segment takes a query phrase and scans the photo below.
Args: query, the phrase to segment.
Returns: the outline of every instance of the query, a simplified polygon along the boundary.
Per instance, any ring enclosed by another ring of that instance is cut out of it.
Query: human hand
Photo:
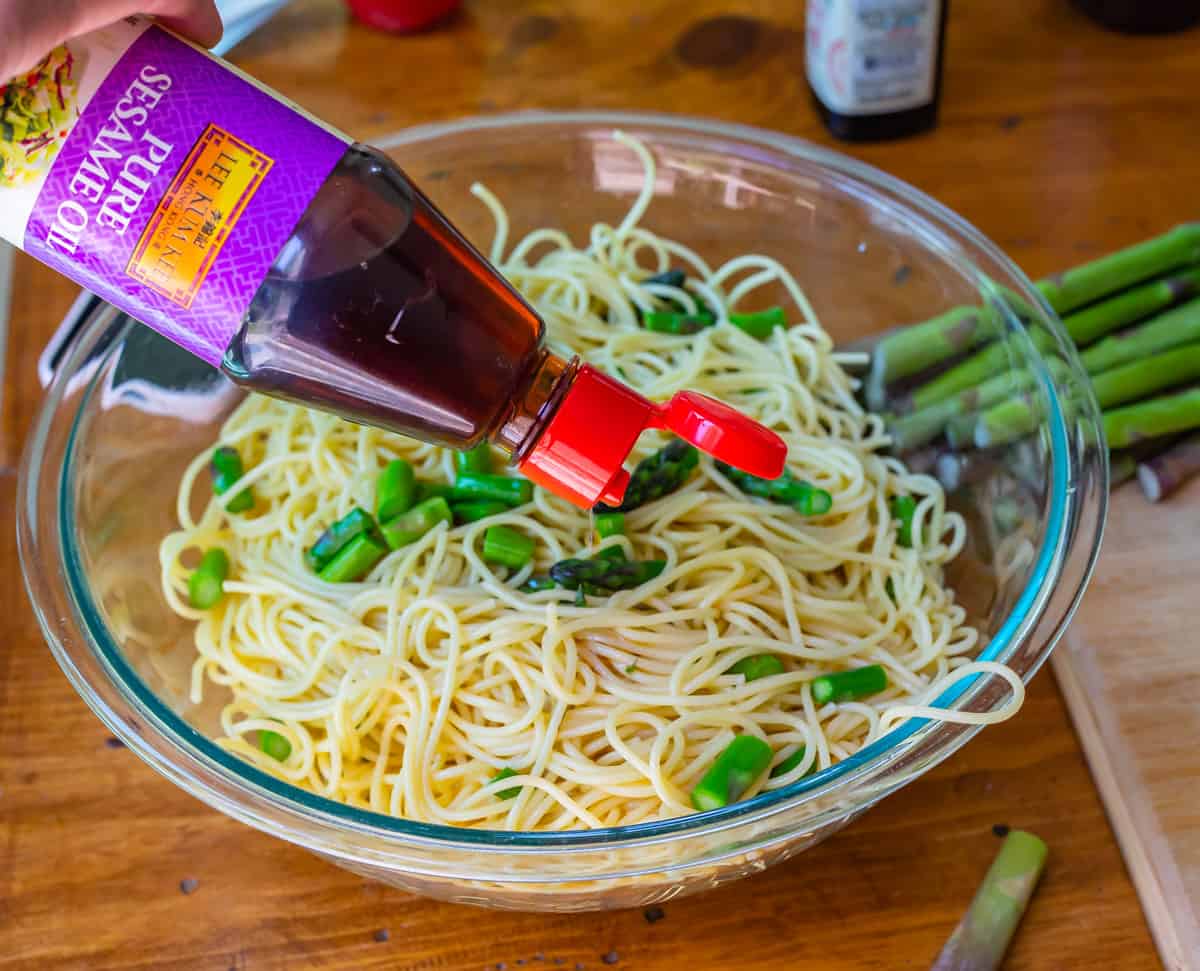
[[[9,79],[32,68],[55,47],[67,40],[115,22],[124,17],[139,13],[155,16],[167,26],[205,46],[212,46],[221,38],[222,26],[214,0],[0,0],[0,87]]]

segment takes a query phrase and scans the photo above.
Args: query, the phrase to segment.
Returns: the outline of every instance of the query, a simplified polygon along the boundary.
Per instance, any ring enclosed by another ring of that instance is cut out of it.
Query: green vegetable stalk
[[[1146,283],[1077,311],[1063,318],[1064,327],[1077,346],[1083,347],[1108,334],[1164,310],[1181,301],[1200,295],[1200,268],[1192,268]]]
[[[967,393],[980,387],[989,380],[1000,377],[1013,366],[1016,351],[1007,341],[996,341],[904,395],[898,396],[892,406],[897,415],[921,411],[961,393]],[[1030,338],[1038,353],[1045,354],[1052,352],[1055,346],[1055,339],[1046,329],[1038,327],[1029,331]]]
[[[809,684],[814,703],[818,705],[856,700],[881,692],[887,688],[888,681],[885,669],[880,665],[867,666],[817,677]]]
[[[773,750],[764,740],[752,735],[739,735],[724,749],[694,789],[691,796],[693,805],[698,811],[706,811],[722,807],[738,800],[767,769],[773,756]]]
[[[1101,408],[1106,409],[1129,402],[1140,400],[1166,388],[1200,380],[1200,344],[1193,344],[1158,353],[1100,373],[1092,377],[1092,386]]]
[[[996,336],[997,328],[994,312],[990,308],[958,307],[922,323],[896,330],[879,341],[872,351],[871,366],[866,383],[867,405],[873,410],[882,411],[886,403],[888,383],[908,377],[965,352]]]
[[[425,535],[441,523],[449,524],[453,522],[453,513],[445,498],[436,496],[419,503],[407,512],[382,525],[382,533],[388,547],[394,550],[399,549],[416,541]]]
[[[1055,311],[1062,315],[1140,282],[1162,274],[1175,268],[1200,261],[1200,222],[1180,225],[1157,237],[1131,246],[1038,282],[1037,287]]]
[[[760,654],[742,658],[728,669],[728,673],[742,675],[747,683],[757,680],[761,678],[783,673],[786,669],[782,661],[778,656],[771,654]]]
[[[240,453],[234,448],[227,445],[215,449],[210,462],[210,467],[214,493],[219,496],[225,494],[244,474],[244,468]],[[240,513],[248,510],[254,506],[254,497],[251,487],[246,487],[225,504],[226,511],[232,513]]]
[[[377,528],[371,516],[360,508],[355,507],[347,515],[331,524],[305,553],[306,562],[316,573],[324,568],[336,554],[360,534],[374,534],[378,540]]]
[[[805,756],[805,746],[801,745],[794,752],[770,770],[769,774],[770,778],[777,778],[788,774],[801,764]]]
[[[485,443],[469,450],[458,452],[455,457],[456,470],[460,474],[465,473],[472,474],[489,474],[492,470],[492,458],[490,446]]]
[[[478,473],[459,472],[454,485],[450,488],[449,497],[452,502],[479,501],[497,501],[504,502],[511,506],[518,506],[530,502],[533,496],[533,483],[524,478]]]
[[[1162,314],[1131,330],[1104,339],[1081,352],[1080,359],[1086,371],[1092,376],[1158,352],[1189,344],[1200,343],[1200,299],[1195,299]]]
[[[600,504],[595,507],[596,512],[627,512],[674,492],[686,481],[699,464],[699,453],[695,447],[679,439],[674,439],[667,445],[639,463],[633,472],[621,504],[615,508]]]
[[[335,554],[318,572],[320,579],[330,583],[359,582],[370,572],[387,553],[387,548],[377,541],[373,533],[363,532],[354,537]]]
[[[489,784],[499,782],[520,774],[509,766],[501,769],[493,775],[489,781]],[[521,791],[521,785],[501,790],[495,793],[497,797],[503,800],[510,800],[517,797]]]
[[[1148,439],[1200,428],[1200,388],[1194,388],[1187,391],[1144,401],[1102,413],[1104,432],[1110,448],[1122,448],[1131,446]]]
[[[597,556],[589,559],[567,559],[554,564],[549,571],[550,579],[562,588],[590,593],[606,594],[639,586],[660,575],[666,567],[665,561],[635,561]]]
[[[388,464],[377,480],[376,497],[376,515],[379,522],[386,522],[407,511],[415,503],[416,487],[414,471],[411,465],[403,460],[394,460]]]
[[[897,544],[905,548],[911,548],[913,544],[913,537],[912,533],[914,516],[917,508],[917,502],[914,497],[906,495],[892,497],[890,504],[890,510],[893,518],[897,524]]]
[[[746,494],[763,498],[782,505],[789,505],[803,516],[814,516],[826,514],[832,507],[832,497],[829,492],[796,477],[786,469],[780,477],[770,480],[754,476],[719,461],[715,466],[733,485]]]
[[[292,746],[289,740],[282,734],[266,729],[258,731],[260,749],[270,757],[280,762],[285,762],[292,752]]]
[[[223,584],[229,573],[229,559],[224,550],[219,548],[211,548],[204,553],[200,563],[190,576],[188,584],[190,604],[197,609],[206,610],[216,606],[223,597]]]
[[[1029,833],[1015,830],[1009,833],[967,911],[932,966],[931,971],[994,971],[1000,967],[1007,949],[1044,869],[1048,849],[1041,839]]]
[[[520,569],[532,560],[535,548],[535,540],[513,528],[496,524],[485,531],[482,553],[485,560],[507,566],[514,569]]]

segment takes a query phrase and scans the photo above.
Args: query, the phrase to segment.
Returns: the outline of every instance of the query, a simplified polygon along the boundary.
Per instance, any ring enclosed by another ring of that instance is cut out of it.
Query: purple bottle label
[[[310,202],[345,151],[349,141],[251,82],[223,63],[143,18],[133,18],[60,47],[30,74],[15,79],[0,93],[0,235],[215,366],[219,364],[253,297]]]

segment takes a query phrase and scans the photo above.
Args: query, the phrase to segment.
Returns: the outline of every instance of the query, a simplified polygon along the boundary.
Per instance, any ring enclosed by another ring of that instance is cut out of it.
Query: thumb
[[[155,16],[171,29],[206,47],[211,47],[218,43],[223,33],[222,21],[213,0],[158,0],[148,5],[150,9],[143,5],[142,9]]]

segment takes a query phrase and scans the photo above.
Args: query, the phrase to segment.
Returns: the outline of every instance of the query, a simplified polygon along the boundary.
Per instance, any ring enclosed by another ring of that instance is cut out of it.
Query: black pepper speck
[[[198,888],[198,879],[188,877],[180,881],[179,888],[182,893],[188,896]]]
[[[656,906],[646,907],[643,912],[643,916],[647,923],[652,924],[656,923],[665,917],[665,912],[662,907]]]
[[[620,960],[618,952],[616,950],[612,950],[601,956],[602,962],[607,965],[616,965]]]
[[[1010,827],[1006,824],[996,824],[992,826],[992,831],[994,835],[1000,838],[1008,837],[1007,836],[1010,832]]]
[[[390,930],[383,928],[375,931],[373,936],[374,940],[381,943],[390,940]]]
[[[105,747],[112,749],[121,749],[126,747],[124,742],[115,736],[111,736],[105,739]]]

